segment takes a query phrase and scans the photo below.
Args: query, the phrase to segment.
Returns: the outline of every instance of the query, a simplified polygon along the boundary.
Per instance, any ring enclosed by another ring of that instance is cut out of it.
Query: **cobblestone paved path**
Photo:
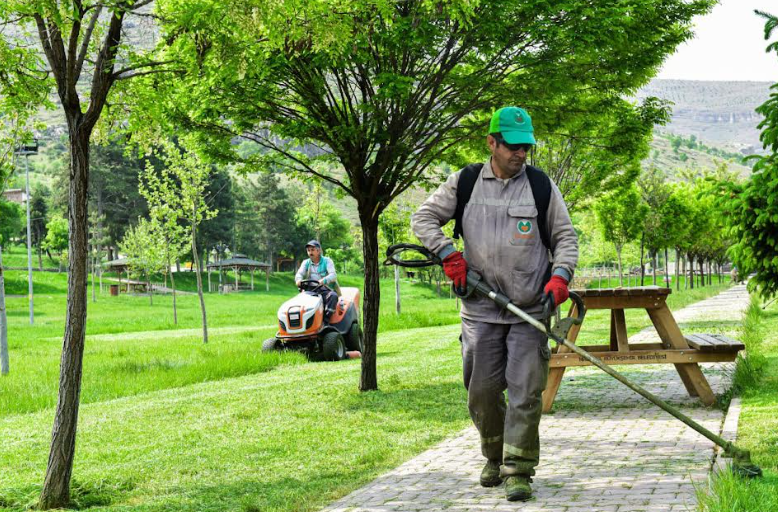
[[[478,435],[472,427],[416,457],[324,509],[328,512],[501,511],[591,512],[595,511],[650,512],[695,510],[695,485],[704,484],[713,459],[713,444],[594,367],[568,369],[555,404],[557,412],[544,416],[541,423],[541,461],[533,486],[536,499],[525,503],[510,503],[505,500],[503,487],[487,489],[479,486],[478,477],[484,461],[480,454]],[[703,408],[687,395],[678,375],[671,365],[619,366],[624,373],[664,399],[681,407],[684,412],[714,432],[720,432],[724,414],[720,410]],[[711,319],[728,320],[736,326],[749,302],[745,286],[736,286],[714,297],[674,313],[681,327]],[[730,386],[733,363],[701,365],[715,393],[720,394]],[[650,342],[658,338],[652,328],[636,334],[629,340]]]

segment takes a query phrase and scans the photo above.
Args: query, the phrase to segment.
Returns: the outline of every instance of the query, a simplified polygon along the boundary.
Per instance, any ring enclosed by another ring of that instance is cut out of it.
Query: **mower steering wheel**
[[[298,289],[302,291],[315,291],[322,287],[326,287],[327,286],[317,280],[308,279],[299,281]]]

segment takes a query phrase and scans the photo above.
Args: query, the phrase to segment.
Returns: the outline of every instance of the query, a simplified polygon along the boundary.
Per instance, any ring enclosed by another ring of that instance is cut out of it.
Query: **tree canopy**
[[[778,293],[778,203],[775,199],[778,195],[778,82],[771,87],[771,97],[755,110],[765,117],[758,126],[761,130],[760,140],[767,151],[766,155],[757,158],[751,178],[745,185],[729,184],[727,192],[727,206],[734,242],[730,253],[741,274],[755,273],[752,283],[764,297],[772,297]],[[765,39],[769,40],[778,26],[778,17],[765,13],[759,13],[765,20]],[[768,51],[778,51],[778,40],[768,45]]]
[[[196,131],[204,142],[202,149],[217,157],[252,164],[273,164],[328,181],[356,200],[363,233],[363,255],[365,263],[365,349],[360,389],[376,389],[375,346],[378,317],[378,218],[392,200],[414,184],[435,182],[434,164],[453,156],[457,144],[485,136],[487,116],[497,107],[519,101],[540,121],[549,122],[581,115],[582,102],[574,102],[571,111],[561,107],[571,98],[595,96],[588,108],[597,108],[644,84],[669,52],[690,36],[690,18],[708,11],[713,2],[670,0],[590,3],[498,0],[489,3],[373,0],[345,3],[336,0],[267,2],[260,1],[162,0],[158,4],[166,40],[159,59],[180,61],[185,71],[176,82],[149,79],[150,89],[169,98],[149,105],[146,113],[169,127],[180,126]],[[234,137],[242,137],[258,143],[266,152],[244,158],[235,152]],[[316,166],[316,159],[339,164],[335,166]],[[141,118],[132,125],[139,128],[150,124]]]

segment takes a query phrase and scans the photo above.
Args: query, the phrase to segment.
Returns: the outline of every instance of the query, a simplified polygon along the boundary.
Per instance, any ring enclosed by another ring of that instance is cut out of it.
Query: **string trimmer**
[[[566,339],[571,326],[582,324],[585,314],[585,308],[581,297],[571,290],[570,297],[576,306],[577,316],[558,319],[552,327],[551,301],[547,301],[543,314],[544,321],[537,320],[513,304],[509,297],[490,288],[476,271],[468,270],[467,277],[467,290],[458,290],[454,287],[455,294],[465,298],[475,293],[490,299],[503,308],[522,319],[545,334],[560,346],[564,346],[684,423],[723,449],[723,456],[732,459],[732,469],[736,474],[747,477],[757,477],[762,475],[762,470],[752,462],[749,451],[738,447],[707,429],[677,409],[642,387],[632,382],[596,357]],[[383,264],[417,268],[443,264],[439,258],[422,246],[410,244],[396,244],[387,248],[387,259]],[[406,252],[415,253],[413,259],[402,259],[401,255]]]

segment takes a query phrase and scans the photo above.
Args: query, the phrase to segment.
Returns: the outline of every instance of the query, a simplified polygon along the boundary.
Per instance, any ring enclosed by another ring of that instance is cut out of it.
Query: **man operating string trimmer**
[[[493,113],[487,138],[491,158],[484,163],[471,165],[455,173],[426,200],[412,218],[413,231],[426,247],[442,259],[445,273],[458,289],[466,289],[468,267],[478,272],[486,284],[508,296],[512,302],[534,317],[540,318],[544,301],[553,301],[555,307],[568,299],[568,283],[572,277],[578,258],[577,238],[561,193],[543,172],[526,164],[527,154],[535,143],[532,120],[525,109],[506,106]],[[547,381],[550,353],[547,335],[482,295],[472,295],[463,299],[461,314],[463,370],[470,414],[480,434],[482,451],[487,460],[480,477],[481,485],[489,487],[505,482],[506,498],[511,501],[531,498],[531,479],[539,462],[539,428],[543,392]],[[452,240],[443,235],[441,226],[456,218],[455,236],[464,238],[464,254],[455,250]],[[508,389],[507,408],[503,392]]]
[[[509,106],[494,113],[487,139],[492,155],[486,165],[473,164],[452,175],[420,208],[413,218],[413,230],[426,247],[398,244],[387,248],[387,264],[417,267],[442,264],[463,300],[461,337],[465,384],[471,416],[480,433],[483,455],[488,459],[479,479],[484,487],[499,485],[504,478],[507,500],[525,500],[531,497],[530,480],[539,461],[539,434],[542,392],[545,387],[550,356],[548,336],[723,448],[723,456],[731,458],[733,472],[744,477],[760,477],[763,471],[751,461],[750,453],[717,435],[639,385],[632,382],[593,355],[565,339],[571,327],[584,321],[585,305],[579,296],[566,289],[577,261],[577,239],[559,191],[544,173],[525,164],[526,155],[534,141],[531,121],[524,110]],[[552,327],[548,313],[570,296],[578,314],[561,320]],[[454,236],[464,235],[466,258],[453,247],[452,241],[443,235],[440,227],[452,218],[456,220]],[[403,259],[402,253],[409,250],[426,259]],[[508,389],[507,409],[503,392]]]

